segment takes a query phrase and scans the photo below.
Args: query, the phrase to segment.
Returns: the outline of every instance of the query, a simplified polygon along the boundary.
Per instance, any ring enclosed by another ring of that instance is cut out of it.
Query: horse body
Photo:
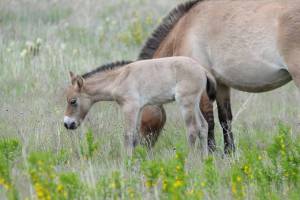
[[[280,87],[293,79],[299,87],[300,85],[300,49],[300,41],[298,38],[300,34],[300,4],[293,0],[279,1],[275,0],[247,1],[239,0],[235,1],[227,0],[217,1],[209,0],[205,1],[201,0],[195,0],[188,3],[184,6],[180,5],[169,14],[162,23],[166,26],[161,25],[154,33],[152,37],[157,38],[157,41],[151,37],[146,43],[140,55],[140,58],[156,58],[168,56],[187,56],[193,58],[214,75],[218,83],[217,102],[219,118],[223,131],[225,146],[225,152],[230,152],[235,149],[231,129],[232,116],[230,102],[230,88],[234,88],[240,90],[248,92],[262,92],[271,90]],[[214,125],[212,104],[207,103],[207,98],[203,97],[201,108],[209,124],[210,129],[209,134],[209,141],[211,149],[214,150]],[[164,37],[158,37],[157,34],[161,31]]]
[[[133,148],[139,141],[139,136],[142,109],[147,105],[164,104],[175,100],[178,103],[185,121],[189,134],[189,142],[192,147],[199,136],[203,154],[207,154],[207,123],[200,110],[199,103],[202,93],[206,90],[212,99],[216,91],[216,84],[214,78],[201,65],[191,58],[183,57],[173,57],[171,58],[165,58],[150,60],[139,61],[129,64],[125,67],[113,70],[99,71],[94,71],[94,74],[83,75],[83,77],[75,76],[71,73],[72,86],[67,90],[67,99],[68,105],[64,119],[65,127],[69,129],[74,129],[78,127],[93,104],[99,101],[115,101],[120,105],[125,116],[126,125],[125,138],[126,145],[130,154]]]
[[[221,83],[239,90],[250,92],[261,92],[271,90],[286,84],[291,78],[287,70],[287,66],[280,54],[278,43],[279,20],[281,15],[286,11],[285,6],[282,2],[266,1],[206,1],[198,4],[187,13],[176,25],[170,34],[160,46],[153,57],[158,57],[176,55],[183,55],[191,57],[195,59],[214,74],[216,79]]]
[[[250,1],[246,2],[236,1],[229,3],[228,2],[216,3],[211,1],[199,5],[200,9],[208,4],[207,11],[195,16],[194,25],[192,28],[193,33],[197,35],[197,30],[201,29],[200,40],[204,41],[203,46],[207,47],[205,52],[209,59],[209,65],[205,66],[210,68],[217,80],[225,85],[232,87],[239,90],[250,92],[262,92],[274,89],[287,83],[291,78],[287,70],[287,65],[284,61],[281,55],[277,44],[278,42],[279,21],[280,17],[285,10],[283,5],[278,2],[270,1],[261,1],[261,3]],[[197,26],[195,20],[199,19],[199,17],[204,18],[206,22],[204,22],[206,29],[203,25]],[[205,17],[204,15],[209,13],[211,14]]]

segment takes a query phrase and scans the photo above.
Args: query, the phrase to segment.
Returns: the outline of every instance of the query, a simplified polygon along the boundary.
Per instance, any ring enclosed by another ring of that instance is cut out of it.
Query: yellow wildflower
[[[114,189],[116,188],[116,185],[113,181],[110,185],[111,188]]]
[[[56,177],[55,173],[51,173],[50,176],[50,178],[54,178],[53,179]]]
[[[4,178],[0,178],[0,185],[4,184],[5,183],[5,179]]]
[[[130,198],[134,198],[135,194],[133,189],[132,188],[128,188],[128,191]]]
[[[290,176],[289,175],[289,173],[287,172],[283,175],[286,177]]]
[[[2,185],[4,189],[9,190],[11,187],[10,183],[7,182],[4,178],[0,178],[0,185]]]
[[[41,184],[37,183],[34,185],[37,196],[39,199],[49,199],[50,197],[50,196],[47,191],[47,190],[43,188]]]
[[[164,172],[164,168],[162,166],[160,169],[161,172]]]
[[[231,189],[233,194],[237,194],[237,190],[235,182],[234,184],[233,182],[232,187]]]
[[[7,184],[3,184],[3,187],[7,190],[9,190],[11,188],[10,184],[6,183]]]
[[[258,156],[258,160],[262,160],[262,157],[260,156]]]
[[[242,180],[242,179],[239,175],[237,178],[238,183],[239,182],[243,181]]]
[[[151,181],[146,181],[146,187],[150,188],[154,185],[153,184]]]
[[[165,191],[166,190],[168,185],[167,182],[168,181],[163,181],[163,190]]]
[[[147,16],[146,20],[146,24],[150,25],[154,23],[153,22],[152,16]]]
[[[62,184],[58,184],[57,189],[57,191],[61,193],[62,191],[63,193],[64,188]]]
[[[245,165],[243,171],[244,169],[244,173],[248,175],[250,175],[251,171],[251,168],[247,165]]]
[[[183,181],[177,179],[174,184],[174,187],[177,188],[182,186],[183,185]]]
[[[188,196],[192,196],[195,195],[195,191],[192,189],[190,189],[186,191],[186,195]]]

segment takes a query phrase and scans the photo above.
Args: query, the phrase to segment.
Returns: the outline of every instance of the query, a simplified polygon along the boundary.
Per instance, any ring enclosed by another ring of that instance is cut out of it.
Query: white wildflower
[[[26,56],[28,52],[27,49],[23,49],[21,53],[20,54],[20,55],[22,58]]]

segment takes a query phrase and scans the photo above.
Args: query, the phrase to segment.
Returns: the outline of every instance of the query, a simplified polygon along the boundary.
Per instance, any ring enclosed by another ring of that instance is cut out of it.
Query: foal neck
[[[87,94],[91,97],[94,102],[103,101],[114,101],[115,99],[113,92],[116,86],[116,82],[119,76],[121,70],[116,69],[118,70],[109,70],[98,73],[92,76],[85,79],[85,90]]]

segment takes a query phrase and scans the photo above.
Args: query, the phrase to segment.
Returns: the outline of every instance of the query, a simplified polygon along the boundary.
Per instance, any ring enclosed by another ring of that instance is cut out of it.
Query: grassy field
[[[122,59],[131,60],[136,58],[143,43],[165,14],[180,1],[168,0],[113,0],[109,1],[99,0],[63,0],[59,1],[33,0],[0,0],[0,199],[229,199],[300,199],[300,160],[299,93],[293,83],[271,92],[262,94],[248,94],[232,90],[232,104],[235,118],[233,128],[237,146],[237,153],[231,157],[224,157],[222,153],[223,143],[220,127],[216,122],[216,132],[218,148],[217,152],[205,160],[196,155],[188,153],[184,126],[176,105],[167,105],[167,125],[152,153],[139,147],[131,159],[124,155],[122,131],[123,127],[122,116],[118,107],[112,103],[102,103],[95,105],[79,130],[68,132],[63,128],[63,118],[65,106],[64,90],[69,83],[68,70],[81,74],[88,71],[101,64]],[[215,116],[217,123],[217,112]]]

